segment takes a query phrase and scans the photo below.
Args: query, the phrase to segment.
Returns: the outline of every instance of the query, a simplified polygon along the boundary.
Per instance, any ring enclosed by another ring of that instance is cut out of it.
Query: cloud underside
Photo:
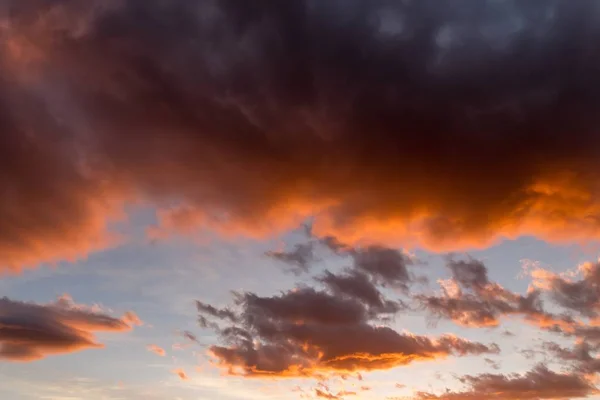
[[[232,337],[227,337],[232,344],[225,346],[214,345],[210,348],[210,352],[220,365],[231,373],[249,376],[300,377],[314,377],[331,372],[345,373],[356,371],[383,370],[410,364],[416,361],[431,361],[453,355],[492,353],[497,352],[497,347],[474,343],[451,336],[446,336],[435,339],[399,333],[388,327],[375,327],[367,324],[323,326],[316,323],[308,323],[298,324],[279,322],[274,326],[261,326],[256,337],[261,341],[257,344],[253,344],[249,341],[234,342]],[[247,331],[237,333],[246,336]],[[272,329],[276,332],[264,332]],[[229,336],[233,332],[226,332]]]
[[[445,256],[446,266],[451,278],[439,281],[439,291],[421,287],[423,280],[417,273],[422,264],[397,250],[380,246],[352,247],[334,238],[319,239],[309,236],[308,242],[295,246],[289,253],[282,249],[275,258],[282,263],[294,263],[298,248],[303,248],[305,254],[314,254],[320,246],[346,259],[348,266],[337,272],[323,271],[294,289],[272,296],[260,296],[254,293],[235,293],[232,306],[221,308],[197,301],[200,325],[216,332],[218,341],[209,348],[209,354],[216,365],[233,375],[258,378],[316,378],[321,382],[333,376],[402,367],[417,362],[434,361],[448,357],[479,356],[495,371],[502,368],[492,357],[501,351],[497,344],[473,342],[451,335],[432,337],[396,331],[391,323],[408,311],[418,311],[434,321],[444,319],[466,328],[499,329],[505,319],[519,318],[540,330],[574,342],[573,349],[547,341],[536,351],[545,354],[545,362],[522,374],[487,373],[457,377],[464,386],[463,390],[440,393],[418,392],[414,398],[420,400],[459,400],[466,399],[527,400],[584,398],[598,393],[594,377],[600,370],[600,300],[599,291],[600,263],[587,263],[568,273],[556,274],[536,266],[525,271],[532,281],[525,294],[514,293],[489,279],[487,266],[481,261],[470,257]],[[335,393],[325,388],[314,394],[320,398],[343,399],[351,394]],[[548,367],[550,361],[559,361],[563,371],[557,373]],[[302,271],[310,273],[312,264],[308,263]]]
[[[381,289],[385,287],[395,288],[405,292],[416,279],[408,269],[409,259],[400,251],[374,246],[359,250],[353,249],[349,252],[352,262],[352,266],[337,274],[329,271],[314,277],[315,287],[306,285],[267,298],[253,293],[236,293],[233,307],[220,308],[197,301],[200,325],[216,332],[222,343],[210,346],[209,351],[215,363],[230,373],[252,377],[315,377],[361,371],[383,370],[406,365],[419,361],[431,361],[452,356],[494,354],[500,351],[496,345],[473,342],[450,335],[444,335],[436,338],[395,331],[388,324],[407,305],[400,301],[387,299]]]
[[[319,235],[334,234],[350,244],[364,240],[424,246],[435,251],[485,245],[498,238],[530,234],[553,240],[598,239],[600,202],[597,194],[599,147],[597,102],[600,88],[594,76],[600,63],[592,44],[599,40],[597,2],[592,0],[540,2],[421,1],[392,3],[383,1],[321,2],[306,0],[261,3],[250,8],[245,1],[157,1],[57,2],[8,0],[0,11],[0,186],[3,190],[0,202],[0,258],[4,267],[14,270],[43,261],[73,259],[114,244],[119,238],[107,234],[107,221],[120,218],[124,203],[146,201],[162,209],[154,235],[194,231],[199,225],[223,232],[262,235],[294,226],[308,216],[316,215],[315,230]]]
[[[558,274],[536,267],[527,272],[534,279],[525,296],[514,293],[489,280],[486,266],[480,261],[470,258],[463,260],[448,258],[447,266],[452,275],[450,279],[441,281],[441,295],[417,295],[413,297],[432,317],[451,320],[459,325],[472,328],[492,328],[500,326],[503,319],[511,317],[521,318],[539,329],[575,340],[574,348],[566,348],[554,342],[544,342],[539,352],[546,355],[546,361],[558,361],[565,371],[560,373],[552,371],[542,364],[523,374],[485,374],[461,377],[460,381],[468,386],[466,390],[455,392],[449,391],[443,394],[418,393],[417,400],[430,400],[496,399],[500,400],[523,399],[564,399],[585,398],[598,393],[595,376],[600,370],[600,335],[598,313],[600,309],[599,285],[600,263],[584,263],[573,273]],[[541,298],[548,300],[559,313],[550,313]]]
[[[95,332],[126,332],[131,330],[133,325],[142,323],[131,311],[127,313],[121,318],[113,317],[99,310],[75,304],[69,297],[62,297],[54,303],[46,304],[39,304],[14,301],[5,297],[0,299],[0,360],[7,361],[32,361],[41,359],[51,355],[71,353],[87,349],[105,347],[95,339]]]
[[[538,366],[527,373],[520,375],[485,374],[474,376],[466,376],[461,379],[471,388],[463,392],[449,392],[439,395],[424,392],[417,395],[415,399],[422,400],[469,400],[473,399],[510,400],[518,399],[523,400],[564,399],[585,398],[598,392],[590,382],[580,375],[565,373],[557,373],[549,370],[543,366]]]

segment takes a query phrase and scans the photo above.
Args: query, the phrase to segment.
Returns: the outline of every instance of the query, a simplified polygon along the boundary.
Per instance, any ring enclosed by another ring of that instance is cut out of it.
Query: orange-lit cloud
[[[159,346],[152,344],[153,345],[148,345],[147,348],[149,351],[153,353],[163,357],[166,356],[166,351],[162,348]]]
[[[70,353],[91,348],[103,348],[102,344],[96,341],[94,333],[103,331],[110,332],[126,332],[132,329],[127,317],[115,318],[97,309],[75,304],[68,296],[63,296],[54,303],[44,305],[10,300],[7,297],[0,299],[0,358],[9,361],[31,361],[41,359],[50,355]]]
[[[0,79],[0,185],[3,189],[0,205],[0,257],[4,270],[82,256],[115,243],[106,227],[128,201],[147,201],[163,210],[153,234],[192,233],[197,226],[207,226],[224,234],[266,235],[295,226],[308,216],[315,216],[316,235],[336,235],[348,243],[381,242],[443,250],[486,245],[502,238],[529,234],[552,240],[600,239],[599,155],[596,71],[599,63],[585,43],[597,43],[597,31],[583,29],[594,14],[591,3],[554,2],[512,5],[496,18],[523,21],[523,26],[509,38],[485,35],[480,27],[492,22],[486,13],[477,13],[477,21],[465,20],[464,5],[421,7],[401,2],[388,6],[404,18],[406,34],[400,42],[386,37],[377,21],[381,11],[376,3],[359,7],[331,4],[313,7],[301,1],[284,6],[264,3],[251,10],[226,3],[208,4],[147,0],[143,9],[133,0],[110,2],[110,6],[96,7],[74,1],[57,2],[9,0],[1,16],[0,76],[13,78]],[[442,27],[457,27],[453,35],[433,38],[415,27],[425,24],[442,33]],[[555,15],[551,22],[529,19],[529,15]],[[520,43],[528,43],[533,50],[523,54]]]
[[[178,376],[181,380],[185,381],[189,379],[188,375],[186,374],[185,370],[181,369],[182,368],[178,368],[172,371],[172,372]]]
[[[549,329],[556,329],[566,332],[573,332],[580,322],[568,314],[555,315],[544,309],[540,291],[536,290],[531,290],[525,295],[514,293],[493,282],[488,279],[487,267],[480,261],[473,259],[461,260],[449,259],[447,265],[452,273],[452,279],[441,282],[442,295],[429,295],[419,294],[414,297],[425,310],[435,317],[449,319],[460,325],[467,327],[496,327],[500,325],[502,317],[519,316],[526,321],[540,328]]]
[[[359,249],[339,244],[332,237],[324,241],[310,242],[312,247],[320,243],[341,255],[351,257],[351,265],[337,274],[327,271],[312,280],[323,289],[304,286],[270,297],[263,297],[252,293],[236,294],[234,307],[220,309],[198,301],[201,325],[215,330],[223,343],[212,345],[209,352],[216,364],[232,374],[253,377],[323,377],[331,374],[388,369],[417,362],[457,356],[493,354],[499,352],[498,346],[472,342],[450,335],[437,338],[400,333],[384,325],[377,324],[412,306],[401,301],[389,301],[380,289],[391,284],[401,288],[405,298],[415,300],[428,312],[437,317],[450,319],[466,327],[497,327],[506,317],[520,317],[535,327],[597,345],[600,341],[600,329],[596,319],[587,320],[577,318],[578,308],[554,315],[544,307],[540,290],[532,286],[525,295],[512,292],[489,280],[487,268],[482,262],[472,258],[446,257],[447,266],[453,277],[441,283],[442,295],[428,295],[412,292],[411,285],[419,281],[412,276],[411,263],[398,251],[378,246]],[[588,293],[584,299],[592,299],[595,265],[585,264],[581,269],[585,278],[577,284],[580,292]],[[600,369],[597,359],[587,353],[578,352],[581,363],[575,372],[586,375]],[[555,287],[540,279],[558,279],[555,275],[537,272],[535,285],[548,290]],[[477,398],[478,394],[467,392],[448,394],[448,399]],[[532,379],[541,374],[555,374],[540,367],[522,379]],[[554,303],[566,307],[564,296],[550,295]],[[485,357],[485,362],[495,369],[500,368],[497,361]],[[519,385],[523,382],[510,376],[510,385]],[[330,391],[322,391],[321,396],[341,396]],[[498,399],[511,398],[499,391]],[[561,357],[571,354],[561,349]],[[483,378],[470,381],[479,384]],[[489,378],[500,379],[501,374]]]
[[[451,278],[440,281],[441,293],[433,294],[415,290],[424,281],[413,275],[418,264],[400,251],[381,246],[351,247],[332,237],[318,238],[308,234],[307,242],[295,247],[308,249],[311,253],[322,245],[349,262],[341,271],[324,271],[298,287],[272,296],[262,296],[252,293],[234,293],[234,304],[228,307],[220,308],[197,302],[200,325],[216,331],[218,342],[208,347],[208,353],[215,365],[232,375],[254,378],[307,378],[320,380],[320,386],[305,396],[336,400],[355,395],[356,391],[332,390],[321,382],[336,376],[342,377],[361,372],[392,369],[418,362],[434,361],[449,357],[478,356],[495,371],[501,369],[500,360],[488,358],[490,354],[500,354],[498,345],[469,341],[449,334],[433,337],[397,331],[385,324],[402,311],[420,309],[431,316],[448,319],[462,326],[471,328],[500,327],[505,318],[519,318],[546,333],[574,339],[575,345],[572,349],[553,343],[545,343],[539,353],[561,362],[565,372],[554,372],[542,364],[523,374],[484,374],[459,377],[466,389],[441,394],[424,392],[416,394],[417,400],[474,400],[481,399],[508,400],[519,399],[528,400],[585,398],[597,393],[595,376],[600,370],[600,319],[596,313],[598,263],[587,263],[578,268],[579,273],[555,274],[538,268],[530,272],[534,279],[525,294],[516,293],[489,279],[487,267],[483,262],[470,257],[444,256]],[[401,298],[391,300],[386,296],[393,292]],[[310,261],[301,272],[310,272]],[[533,350],[523,350],[522,355],[534,354]]]
[[[579,267],[581,278],[577,280],[538,268],[532,271],[531,274],[534,280],[533,285],[538,288],[548,293],[557,304],[564,308],[581,316],[593,319],[600,318],[600,262],[595,263],[585,263]]]
[[[329,273],[316,279],[325,289],[301,287],[268,298],[251,293],[237,294],[235,307],[221,309],[198,302],[201,325],[215,330],[223,343],[210,346],[209,353],[217,364],[232,374],[254,377],[316,377],[325,374],[388,369],[413,363],[448,357],[499,353],[499,348],[494,344],[487,345],[469,341],[450,335],[434,338],[398,332],[380,323],[404,309],[402,304],[385,298],[379,288],[387,283],[407,279],[406,266],[393,257],[390,249],[378,248],[367,250],[369,257],[360,256],[351,269],[339,274]]]
[[[449,391],[445,394],[437,395],[430,393],[420,393],[415,397],[419,400],[472,400],[479,399],[502,400],[512,400],[516,399],[525,400],[562,400],[580,398],[585,398],[599,392],[584,376],[576,373],[557,373],[548,369],[544,365],[539,365],[530,371],[521,375],[484,374],[473,376],[465,376],[460,379],[469,386],[468,390],[461,392],[453,392]]]

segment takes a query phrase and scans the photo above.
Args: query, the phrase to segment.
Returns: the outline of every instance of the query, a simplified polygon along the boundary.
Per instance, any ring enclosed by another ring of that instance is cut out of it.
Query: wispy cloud
[[[166,356],[166,351],[162,348],[159,346],[153,344],[147,346],[148,351],[163,357]]]

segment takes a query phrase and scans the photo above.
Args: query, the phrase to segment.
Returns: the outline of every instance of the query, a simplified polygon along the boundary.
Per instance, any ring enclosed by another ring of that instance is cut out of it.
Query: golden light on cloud
[[[181,380],[185,381],[189,380],[189,377],[183,368],[178,368],[172,371],[175,375],[177,375]]]
[[[159,346],[152,344],[147,346],[148,351],[152,352],[153,353],[162,357],[166,356],[166,351],[162,348]]]
[[[144,311],[190,299],[198,282],[197,323],[207,336],[178,330],[173,363],[186,362],[183,356],[206,357],[217,367],[214,372],[261,380],[320,381],[301,396],[334,400],[366,396],[361,388],[330,385],[330,381],[362,373],[383,376],[390,370],[445,365],[441,360],[474,358],[468,368],[492,368],[494,373],[462,374],[452,389],[415,393],[419,400],[544,400],[588,397],[598,392],[591,377],[600,372],[600,263],[590,263],[566,274],[530,265],[528,290],[516,291],[502,267],[488,274],[489,263],[467,256],[441,256],[445,252],[483,250],[507,240],[531,236],[551,244],[600,242],[600,106],[599,7],[593,0],[503,1],[260,1],[110,0],[104,1],[0,0],[0,274],[20,275],[9,279],[37,279],[40,266],[81,261],[95,253],[119,249],[89,259],[76,277],[102,283],[77,282],[78,293],[95,294],[98,287],[121,273],[133,275],[110,288],[136,287],[109,297],[132,304],[162,297]],[[166,357],[160,317],[149,326],[133,311],[117,317],[101,306],[83,306],[64,296],[49,305],[0,298],[0,360],[29,361],[104,346],[100,332],[124,334],[141,325],[157,334],[140,339],[142,356]],[[572,348],[554,343],[520,351],[551,356],[567,368],[557,373],[549,360],[508,375],[499,359],[505,336],[492,334],[517,320],[522,331],[573,342]],[[212,282],[177,251],[188,245],[210,261],[213,274],[228,272]],[[170,367],[170,389],[197,385],[182,368]],[[294,277],[261,276],[263,264],[278,265]],[[219,305],[220,292],[236,288],[229,305]],[[248,251],[225,255],[229,245],[247,245]],[[225,261],[249,266],[251,272],[225,268]],[[193,239],[212,240],[204,253]],[[263,247],[273,239],[287,243],[275,249]],[[293,278],[296,286],[281,290],[279,284]]]
[[[225,35],[217,53],[202,40],[195,52],[180,51],[181,62],[166,68],[163,54],[182,49],[189,33],[212,29],[215,21],[186,21],[191,27],[155,37],[167,15],[193,15],[183,2],[167,6],[173,13],[147,9],[157,17],[140,20],[127,3],[113,2],[107,6],[39,4],[15,7],[3,29],[1,70],[10,76],[10,63],[35,67],[29,79],[0,81],[4,111],[0,119],[2,168],[11,178],[0,182],[12,194],[0,203],[0,213],[11,234],[0,238],[0,256],[6,269],[80,257],[111,245],[106,236],[107,224],[128,202],[150,204],[160,209],[156,226],[147,227],[154,238],[206,228],[229,237],[241,235],[264,238],[296,226],[308,218],[314,218],[314,232],[321,236],[332,235],[349,244],[375,243],[443,251],[486,247],[503,239],[531,235],[553,241],[583,241],[600,239],[599,149],[594,89],[565,78],[552,59],[579,59],[560,55],[574,51],[567,39],[559,46],[537,43],[544,49],[513,75],[509,66],[523,61],[509,52],[496,55],[503,68],[471,63],[434,72],[429,61],[379,45],[382,38],[374,33],[356,41],[341,40],[348,45],[340,60],[324,61],[325,48],[308,46],[314,57],[298,60],[299,53],[286,47],[279,56],[267,56],[272,45],[262,36],[251,36],[258,55],[229,65],[240,44],[235,35]],[[372,49],[373,68],[428,71],[430,75],[390,76],[384,90],[376,76],[353,63],[366,47]],[[104,30],[110,26],[119,27],[128,46],[116,44]],[[222,5],[217,26],[229,26],[235,12]],[[155,75],[139,67],[133,54],[142,55],[155,70]],[[404,10],[413,22],[428,20],[421,10]],[[434,54],[440,50],[427,40],[416,47]],[[254,79],[265,71],[281,71],[265,81]],[[262,32],[264,21],[253,17],[248,22]],[[316,15],[310,29],[327,29]],[[225,61],[222,71],[214,71],[214,58]],[[530,76],[553,76],[546,82],[531,81]],[[461,19],[451,7],[442,14]],[[398,97],[382,95],[388,91],[405,94]],[[562,25],[557,35],[571,36]],[[475,46],[481,53],[496,47]],[[303,68],[289,69],[285,61]],[[296,26],[292,20],[280,26]],[[292,16],[274,13],[285,20]]]

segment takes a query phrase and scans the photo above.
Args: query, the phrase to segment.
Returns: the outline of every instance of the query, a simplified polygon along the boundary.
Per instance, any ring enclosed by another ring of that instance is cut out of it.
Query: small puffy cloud
[[[177,375],[181,380],[185,381],[190,379],[189,378],[184,369],[180,368],[178,368],[172,371],[175,375]]]
[[[147,346],[148,351],[149,351],[160,356],[166,356],[166,352],[164,349],[157,345],[152,344]]]
[[[317,398],[324,399],[335,400],[339,400],[339,397],[333,394],[326,392],[325,391],[318,388],[316,388],[315,391],[315,395]]]
[[[361,271],[371,276],[377,282],[383,285],[388,285],[397,287],[406,288],[411,279],[407,266],[413,263],[412,259],[399,250],[387,247],[377,246],[369,246],[365,248],[354,249],[351,253],[354,263],[354,267],[357,271]]]
[[[63,296],[53,303],[47,304],[38,304],[11,300],[5,297],[0,299],[0,358],[9,361],[31,361],[41,359],[50,355],[71,353],[91,348],[103,348],[102,344],[96,341],[94,333],[99,332],[126,332],[132,329],[131,316],[127,314],[120,318],[114,317],[100,311],[95,307],[89,307],[76,304],[68,297]]]

